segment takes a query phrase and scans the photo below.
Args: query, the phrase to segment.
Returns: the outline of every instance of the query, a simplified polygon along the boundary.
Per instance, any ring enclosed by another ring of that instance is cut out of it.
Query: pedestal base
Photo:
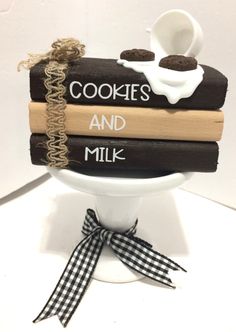
[[[89,176],[71,171],[62,169],[56,169],[48,167],[48,171],[56,178],[62,182],[77,190],[91,194],[95,196],[96,213],[101,224],[106,228],[115,231],[124,232],[133,226],[138,216],[138,211],[142,197],[160,192],[180,185],[190,177],[192,173],[176,173],[157,178],[136,179],[110,178]],[[100,257],[96,268],[93,275],[95,279],[103,281],[118,283],[134,281],[142,278],[143,276],[125,266],[113,253],[111,249],[104,245],[103,251]],[[151,234],[152,230],[142,230],[138,224],[137,232],[137,236],[150,243],[148,233]]]

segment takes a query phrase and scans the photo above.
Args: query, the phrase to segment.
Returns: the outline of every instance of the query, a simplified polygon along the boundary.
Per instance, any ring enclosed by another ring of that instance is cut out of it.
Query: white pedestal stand
[[[50,174],[65,184],[79,191],[91,194],[95,196],[96,204],[96,212],[100,222],[107,228],[118,231],[124,231],[130,228],[134,223],[137,218],[140,205],[143,196],[150,195],[179,186],[191,176],[191,173],[175,173],[170,175],[154,178],[137,179],[100,177],[90,176],[63,169],[57,169],[48,167],[47,169]],[[111,251],[108,247],[104,246],[102,254],[99,260],[95,271],[93,277],[98,280],[112,282],[127,282],[140,279],[142,276],[126,267]],[[148,241],[147,235],[145,235],[145,230],[139,230],[139,236]]]

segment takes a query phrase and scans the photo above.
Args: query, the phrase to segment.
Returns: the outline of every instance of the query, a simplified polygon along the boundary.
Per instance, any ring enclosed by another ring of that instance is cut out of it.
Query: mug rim
[[[196,57],[199,53],[202,47],[203,37],[203,32],[201,27],[197,20],[189,13],[187,11],[180,9],[172,9],[161,14],[155,21],[150,29],[150,38],[151,50],[155,52],[156,50],[157,49],[153,49],[153,40],[157,39],[153,31],[158,22],[166,16],[168,16],[174,14],[181,14],[188,18],[189,22],[191,23],[193,35],[192,36],[192,40],[189,46],[183,54],[183,55]],[[154,43],[163,49],[161,49],[161,53],[165,54],[165,57],[169,55],[164,48],[162,48],[161,43],[158,40]]]

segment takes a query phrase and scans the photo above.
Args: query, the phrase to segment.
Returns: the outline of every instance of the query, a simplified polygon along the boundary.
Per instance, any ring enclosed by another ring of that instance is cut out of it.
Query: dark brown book
[[[218,155],[218,145],[214,142],[169,141],[167,140],[149,140],[133,139],[109,138],[78,136],[69,136],[67,143],[69,152],[68,157],[69,163],[68,168],[75,171],[84,173],[110,176],[116,173],[122,176],[152,176],[172,172],[216,172]],[[32,134],[30,141],[31,160],[33,164],[40,165],[47,165],[47,145],[46,147],[47,136],[42,134]]]
[[[203,80],[197,88],[191,97],[182,99],[176,104],[170,104],[165,96],[153,93],[145,77],[142,73],[138,73],[131,69],[127,69],[120,65],[113,59],[87,58],[84,57],[70,65],[66,75],[66,79],[64,83],[66,87],[66,99],[68,103],[81,104],[132,106],[164,108],[204,109],[218,109],[222,107],[224,103],[227,89],[227,78],[221,73],[215,69],[208,66],[202,65],[204,72]],[[30,72],[30,87],[31,97],[33,101],[45,101],[46,89],[44,85],[45,73],[44,75],[45,62],[40,62],[33,67]]]

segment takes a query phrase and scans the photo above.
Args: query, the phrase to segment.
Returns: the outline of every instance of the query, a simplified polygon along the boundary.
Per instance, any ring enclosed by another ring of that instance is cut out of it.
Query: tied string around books
[[[47,90],[47,93],[45,97],[47,102],[47,128],[46,133],[48,137],[47,144],[47,152],[48,166],[52,167],[61,168],[65,167],[69,164],[67,156],[68,150],[66,143],[67,137],[65,127],[65,113],[66,101],[64,97],[66,92],[66,88],[63,83],[64,83],[69,63],[77,60],[85,54],[85,45],[81,44],[78,40],[71,38],[64,38],[56,40],[52,45],[52,50],[44,54],[30,54],[28,59],[20,62],[18,66],[18,72],[22,67],[26,69],[30,69],[35,65],[41,61],[46,61],[47,63],[44,70],[45,76],[44,84]]]
[[[108,245],[119,259],[127,266],[145,276],[170,287],[176,288],[167,274],[170,270],[174,271],[181,270],[186,272],[182,267],[167,257],[152,249],[152,245],[135,236],[137,223],[132,227],[123,233],[112,231],[103,227],[99,222],[94,211],[88,208],[82,230],[85,237],[77,246],[74,250],[68,262],[66,267],[49,299],[43,309],[34,321],[35,323],[47,318],[57,315],[63,326],[66,327],[82,298],[88,286],[96,266],[104,244]]]

